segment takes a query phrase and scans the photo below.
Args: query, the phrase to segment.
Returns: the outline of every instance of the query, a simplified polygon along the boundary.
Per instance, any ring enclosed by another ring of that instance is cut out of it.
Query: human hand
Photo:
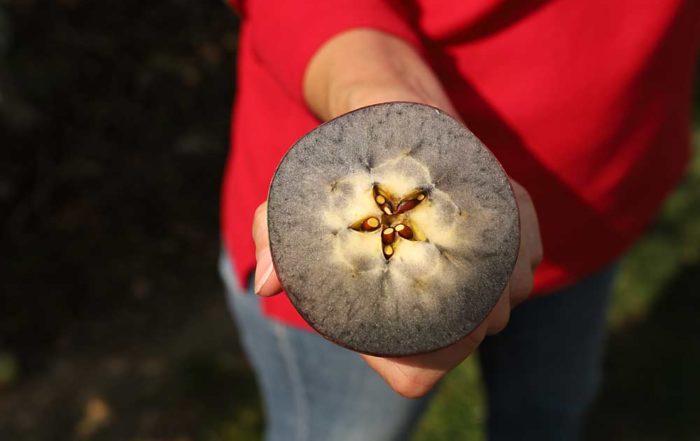
[[[451,346],[429,353],[404,357],[390,358],[362,355],[366,362],[398,393],[406,397],[416,398],[426,394],[444,375],[463,361],[476,349],[486,336],[500,332],[508,323],[511,309],[526,299],[532,288],[533,274],[542,257],[542,248],[536,214],[531,199],[523,187],[511,180],[520,216],[520,248],[514,269],[507,286],[493,310],[480,325],[470,334]],[[263,202],[256,211],[253,226],[253,236],[256,246],[257,264],[255,278],[255,290],[258,295],[271,296],[281,292],[282,288],[272,263],[267,226],[267,202]]]
[[[412,47],[397,38],[376,31],[360,29],[344,33],[328,41],[312,59],[306,71],[304,93],[309,108],[322,119],[329,119],[364,106],[389,101],[411,101],[435,106],[457,118],[457,114],[443,90],[437,78]],[[443,376],[469,356],[487,335],[497,333],[505,327],[509,319],[511,308],[526,299],[532,288],[533,273],[542,256],[542,249],[534,206],[526,190],[516,182],[511,181],[520,213],[521,240],[518,258],[507,287],[494,308],[482,323],[469,335],[451,346],[426,354],[395,358],[390,358],[362,355],[365,360],[398,393],[407,397],[418,397],[427,393]],[[255,280],[255,291],[262,296],[276,295],[282,288],[272,263],[267,228],[267,204],[263,203],[256,211],[253,227],[257,261]]]

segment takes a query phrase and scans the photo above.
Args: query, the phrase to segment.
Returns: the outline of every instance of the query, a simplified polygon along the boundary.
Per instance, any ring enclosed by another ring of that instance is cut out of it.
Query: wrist
[[[304,77],[304,96],[309,109],[322,120],[327,120],[361,107],[382,102],[395,101],[409,101],[432,105],[454,115],[455,113],[440,84],[436,77],[414,48],[402,40],[385,33],[369,29],[355,29],[338,35],[330,40],[319,49],[310,62]]]

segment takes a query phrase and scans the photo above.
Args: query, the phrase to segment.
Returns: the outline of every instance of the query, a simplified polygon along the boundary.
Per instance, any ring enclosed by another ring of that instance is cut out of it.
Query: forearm
[[[327,120],[352,110],[375,103],[391,101],[410,101],[433,105],[453,115],[457,116],[438,79],[427,64],[413,47],[397,37],[378,31],[367,29],[355,29],[337,35],[322,46],[311,59],[304,76],[304,98],[309,108],[321,119]]]

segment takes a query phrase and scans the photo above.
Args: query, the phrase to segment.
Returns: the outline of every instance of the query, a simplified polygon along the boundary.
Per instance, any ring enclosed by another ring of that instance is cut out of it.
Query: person
[[[234,3],[242,17],[238,61],[238,86],[232,122],[232,148],[223,185],[221,222],[224,248],[220,267],[245,350],[256,372],[264,400],[268,440],[407,440],[439,380],[478,348],[488,397],[487,431],[490,440],[579,440],[587,412],[600,382],[606,306],[617,259],[638,239],[682,174],[689,157],[690,98],[700,34],[700,3],[690,0],[655,2],[587,0],[482,0],[471,2],[360,0],[313,0],[302,2],[243,0]],[[433,105],[461,120],[492,150],[512,179],[521,216],[521,249],[513,275],[497,306],[477,331],[450,347],[424,355],[392,359],[356,354],[336,346],[312,332],[281,291],[268,248],[264,200],[277,163],[294,141],[324,121],[367,105],[390,101],[410,101]]]

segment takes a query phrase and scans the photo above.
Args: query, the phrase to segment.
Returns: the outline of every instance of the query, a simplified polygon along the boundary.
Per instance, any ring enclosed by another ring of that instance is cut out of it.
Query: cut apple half
[[[386,356],[398,356],[428,352],[447,346],[470,334],[491,311],[504,289],[513,270],[519,247],[519,215],[510,182],[496,158],[466,127],[438,109],[414,103],[386,103],[362,108],[323,124],[300,139],[283,157],[272,180],[268,200],[268,229],[274,266],[287,295],[305,320],[324,337],[340,345],[362,353]]]

